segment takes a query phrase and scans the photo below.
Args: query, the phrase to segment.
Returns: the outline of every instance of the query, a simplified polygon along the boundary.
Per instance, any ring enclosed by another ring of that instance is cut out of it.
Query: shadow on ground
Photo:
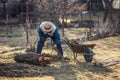
[[[19,77],[17,78],[24,77],[36,77],[40,76],[38,77],[47,76],[51,76],[58,80],[66,79],[69,80],[77,80],[77,76],[76,73],[79,72],[83,73],[87,70],[92,72],[93,73],[102,74],[104,73],[105,74],[113,72],[110,69],[106,68],[99,68],[92,65],[88,65],[88,63],[84,62],[80,62],[77,64],[78,66],[71,64],[70,65],[67,61],[65,62],[60,61],[59,64],[57,63],[54,64],[59,65],[59,67],[54,66],[56,65],[50,66],[48,66],[44,67],[30,64],[22,63],[1,63],[0,66],[0,76],[3,77]],[[61,79],[58,78],[62,77],[61,78]]]
[[[41,76],[48,75],[48,74],[47,70],[43,69],[43,68],[38,66],[32,65],[21,63],[1,63],[0,66],[0,76],[3,77],[30,77]]]
[[[107,73],[111,73],[114,72],[110,69],[106,67],[98,67],[93,64],[95,63],[82,62],[77,61],[77,65],[84,71],[85,70],[87,70],[94,73],[99,74]]]

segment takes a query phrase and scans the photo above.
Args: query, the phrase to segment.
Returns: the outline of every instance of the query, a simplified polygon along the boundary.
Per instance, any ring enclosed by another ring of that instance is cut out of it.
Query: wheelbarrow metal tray
[[[92,48],[93,49],[96,44],[70,44],[69,46],[73,52],[79,53],[84,52],[86,48]]]

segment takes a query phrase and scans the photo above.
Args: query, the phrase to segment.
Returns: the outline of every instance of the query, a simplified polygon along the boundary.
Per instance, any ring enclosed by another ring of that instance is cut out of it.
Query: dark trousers
[[[37,46],[37,52],[35,53],[40,54],[41,54],[42,49],[44,45],[44,41],[40,40],[39,39]],[[57,43],[57,48],[59,52],[58,54],[61,53],[59,54],[63,56],[63,51],[60,43],[58,45]]]

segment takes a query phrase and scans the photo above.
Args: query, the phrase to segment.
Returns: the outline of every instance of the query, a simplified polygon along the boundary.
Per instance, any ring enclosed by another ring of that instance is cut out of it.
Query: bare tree
[[[115,10],[113,7],[113,2],[116,0],[102,0],[103,4],[104,10],[103,22],[101,26],[103,28],[102,31],[100,29],[99,32],[100,30],[99,35],[105,37],[106,36],[110,36],[115,35],[117,35],[115,34],[120,32],[119,28],[120,20],[118,19],[117,19],[120,15],[116,15]],[[117,12],[118,13],[120,13],[119,9]]]
[[[50,0],[48,1],[40,1],[37,5],[37,14],[39,14],[38,18],[39,18],[40,21],[47,20],[49,20],[53,22],[58,23],[59,18],[61,14],[61,10],[62,12],[61,7],[62,1],[56,0]]]

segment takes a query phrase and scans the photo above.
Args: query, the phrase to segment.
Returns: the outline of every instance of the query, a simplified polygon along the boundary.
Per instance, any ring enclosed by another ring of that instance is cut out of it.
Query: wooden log
[[[17,62],[28,63],[37,65],[46,66],[48,64],[50,64],[51,60],[51,58],[47,56],[43,55],[45,54],[39,55],[38,54],[31,52],[27,52],[29,53],[18,54],[14,56],[14,60]]]

